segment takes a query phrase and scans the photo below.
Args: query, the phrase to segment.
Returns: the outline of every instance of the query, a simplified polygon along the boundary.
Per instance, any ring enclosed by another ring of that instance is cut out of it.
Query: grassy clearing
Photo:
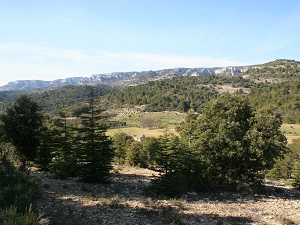
[[[177,135],[179,134],[175,131],[175,127],[179,125],[184,120],[185,114],[176,112],[142,112],[144,113],[139,113],[120,116],[116,116],[110,120],[115,121],[125,122],[129,127],[114,129],[110,129],[105,133],[109,136],[113,136],[119,132],[123,132],[129,135],[138,135],[143,134],[147,137],[158,137],[162,135],[166,132],[171,133]],[[141,120],[147,118],[155,118],[157,124],[156,127],[160,127],[160,129],[156,129],[140,128]]]
[[[300,136],[300,124],[283,124],[281,128],[281,129],[285,134],[289,135]]]
[[[184,120],[185,114],[176,112],[142,112],[144,113],[139,113],[126,115],[113,117],[111,120],[113,121],[117,121],[126,122],[128,126],[139,127],[140,127],[140,123],[142,119],[147,118],[155,118],[157,121],[157,125],[158,127],[169,128],[173,128],[177,125],[178,125]]]
[[[114,136],[115,134],[119,132],[123,132],[129,135],[136,135],[143,134],[147,137],[158,137],[162,135],[167,131],[167,133],[172,133],[178,135],[174,128],[166,130],[167,129],[156,129],[150,130],[145,128],[131,127],[126,127],[128,128],[110,129],[105,133],[109,136]]]
[[[300,138],[300,136],[292,135],[285,135],[289,144],[293,142],[294,139]]]
[[[286,137],[288,141],[288,143],[291,143],[293,140],[294,139],[300,138],[300,125],[298,124],[283,124],[281,128],[282,131]]]

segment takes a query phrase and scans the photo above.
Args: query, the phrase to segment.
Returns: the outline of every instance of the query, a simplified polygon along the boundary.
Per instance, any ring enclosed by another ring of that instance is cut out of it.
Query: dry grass
[[[299,138],[300,138],[300,125],[298,124],[283,124],[281,127],[282,132],[284,133],[288,141],[288,143],[292,143],[293,140]]]
[[[109,136],[113,136],[117,133],[119,132],[123,132],[129,135],[136,135],[143,134],[147,137],[158,137],[162,135],[167,131],[167,133],[172,133],[176,135],[178,135],[174,128],[166,130],[167,129],[154,129],[150,130],[145,128],[131,127],[126,127],[128,128],[110,129],[105,133]]]

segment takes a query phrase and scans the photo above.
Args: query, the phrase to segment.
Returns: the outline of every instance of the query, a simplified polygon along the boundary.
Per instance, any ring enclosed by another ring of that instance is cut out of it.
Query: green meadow
[[[155,120],[156,122],[157,127],[162,128],[174,128],[182,122],[183,122],[185,115],[184,113],[172,112],[140,112],[142,113],[137,113],[133,114],[118,116],[112,118],[111,120],[114,121],[119,121],[126,122],[128,127],[129,126],[136,127],[141,127],[141,121],[144,119],[148,118]]]
[[[136,135],[143,134],[147,137],[158,137],[166,133],[172,133],[176,135],[179,134],[175,131],[175,127],[179,125],[184,119],[185,114],[174,112],[145,112],[143,113],[139,113],[114,117],[110,120],[115,121],[126,122],[127,126],[128,127],[114,129],[110,129],[107,131],[107,135],[112,136],[119,132],[123,132],[129,135]],[[155,121],[155,128],[151,129],[142,126],[142,121],[145,119],[151,119]]]

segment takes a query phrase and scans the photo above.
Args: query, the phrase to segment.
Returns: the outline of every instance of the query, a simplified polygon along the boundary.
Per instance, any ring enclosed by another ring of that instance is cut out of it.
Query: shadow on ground
[[[107,184],[91,184],[81,183],[75,178],[71,178],[64,180],[55,179],[51,177],[49,173],[42,172],[38,173],[33,174],[41,178],[44,190],[43,198],[40,203],[41,220],[43,225],[81,225],[85,224],[94,225],[101,224],[124,225],[139,224],[144,225],[148,224],[153,225],[178,224],[182,225],[187,224],[214,224],[218,225],[243,224],[250,224],[254,222],[251,218],[240,216],[222,216],[218,214],[207,214],[198,212],[192,212],[186,209],[186,203],[208,202],[212,204],[216,202],[229,203],[253,201],[262,201],[267,198],[299,199],[299,191],[282,187],[266,186],[262,192],[252,195],[243,194],[232,192],[222,192],[188,193],[180,199],[168,199],[163,197],[155,198],[151,198],[145,195],[145,191],[150,185],[151,176],[140,175],[136,174],[121,174],[117,173],[113,174],[111,183]]]

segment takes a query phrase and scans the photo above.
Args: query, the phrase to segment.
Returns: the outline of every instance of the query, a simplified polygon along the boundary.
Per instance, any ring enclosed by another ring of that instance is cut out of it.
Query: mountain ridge
[[[56,87],[72,85],[93,85],[102,84],[114,87],[120,87],[133,86],[151,81],[159,80],[163,79],[167,79],[180,76],[207,76],[211,75],[222,76],[235,76],[242,73],[246,71],[253,66],[229,66],[225,67],[199,68],[182,68],[164,69],[155,71],[149,70],[150,71],[134,72],[117,72],[91,75],[90,77],[73,77],[62,79],[57,79],[52,81],[36,80],[19,80],[10,82],[6,85],[0,86],[0,91],[9,91],[26,90],[43,88],[52,87]]]

